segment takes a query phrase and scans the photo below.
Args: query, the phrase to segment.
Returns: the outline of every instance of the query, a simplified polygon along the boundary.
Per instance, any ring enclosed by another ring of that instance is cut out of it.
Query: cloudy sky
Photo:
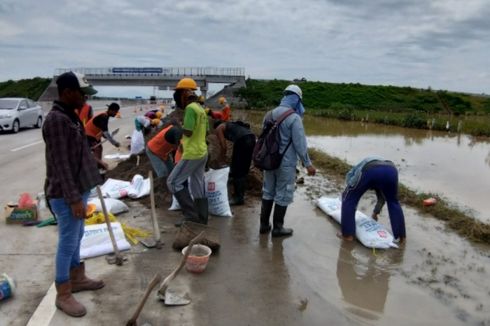
[[[270,78],[291,79],[304,77],[310,80],[334,82],[409,86],[490,94],[490,0],[235,0],[173,0],[86,0],[70,1],[38,0],[0,0],[0,81],[38,76],[52,76],[56,68],[83,67],[190,67],[198,66],[243,67],[250,78]]]

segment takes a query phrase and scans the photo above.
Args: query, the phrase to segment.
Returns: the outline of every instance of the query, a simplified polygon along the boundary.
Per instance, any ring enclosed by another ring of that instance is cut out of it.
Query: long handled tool
[[[155,207],[154,188],[154,183],[153,174],[151,170],[149,171],[150,189],[151,216],[153,225],[153,232],[154,234],[153,239],[144,239],[140,240],[143,245],[148,248],[152,248],[157,247],[155,248],[161,249],[162,245],[161,240],[161,234],[156,215]]]
[[[126,324],[126,326],[137,326],[137,320],[144,306],[149,295],[155,286],[160,282],[162,277],[160,273],[157,273],[153,278],[149,284],[142,299],[138,305],[136,310],[132,317]],[[188,250],[186,252],[177,268],[172,271],[163,281],[160,287],[159,292],[164,294],[171,280],[174,278],[184,265],[191,250],[193,245],[195,244],[203,238],[204,232],[201,232],[200,234],[190,241]]]
[[[103,213],[110,237],[113,247],[115,254],[115,264],[119,266],[123,264],[124,259],[121,254],[117,246],[117,245],[112,228],[107,211],[104,199],[101,190],[99,186],[97,186],[97,191],[99,199],[101,203]],[[108,262],[111,263],[111,261]]]
[[[90,148],[92,149],[92,150],[100,146],[108,140],[106,139],[102,140],[101,142],[97,144]],[[111,133],[111,137],[115,136],[119,131],[119,128],[117,128]]]

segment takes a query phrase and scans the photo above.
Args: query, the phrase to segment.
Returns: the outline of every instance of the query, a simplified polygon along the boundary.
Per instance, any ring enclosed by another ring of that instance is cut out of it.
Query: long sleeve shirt
[[[42,133],[46,146],[45,154],[46,162],[47,181],[46,196],[49,198],[63,198],[70,204],[74,204],[82,200],[82,194],[102,182],[102,180],[98,171],[96,162],[89,148],[83,126],[78,117],[74,114],[73,110],[63,103],[55,101],[52,110],[49,112],[43,125]]]
[[[280,153],[285,151],[281,165],[284,166],[296,166],[299,159],[306,168],[312,165],[312,164],[308,154],[307,142],[303,124],[301,117],[297,114],[293,113],[283,120],[279,126],[280,140]],[[279,119],[281,115],[289,110],[291,108],[284,106],[279,106],[271,111],[272,117],[275,120]],[[291,141],[291,144],[288,146]]]

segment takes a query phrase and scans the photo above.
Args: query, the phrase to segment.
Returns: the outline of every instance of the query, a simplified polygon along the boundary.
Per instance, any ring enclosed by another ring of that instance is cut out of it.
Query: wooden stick
[[[151,170],[149,171],[150,189],[150,194],[151,210],[151,214],[154,232],[154,237],[156,244],[156,248],[161,248],[161,236],[159,227],[156,215],[155,207],[154,188],[154,183],[153,174]]]
[[[144,295],[131,319],[126,323],[126,326],[136,326],[137,324],[137,319],[142,310],[147,299],[155,286],[161,281],[162,277],[161,273],[156,273],[153,278],[148,285]]]
[[[101,190],[99,186],[97,186],[97,192],[99,199],[101,203],[103,213],[108,230],[110,238],[112,243],[116,258],[116,264],[120,266],[121,265],[123,264],[123,258],[117,246],[117,245],[112,228],[109,217],[107,211],[105,203]]]

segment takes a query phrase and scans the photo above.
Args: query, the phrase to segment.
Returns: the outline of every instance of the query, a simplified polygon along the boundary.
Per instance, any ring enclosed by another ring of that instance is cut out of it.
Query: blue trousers
[[[173,169],[174,165],[174,163],[169,154],[168,160],[164,160],[159,157],[153,153],[151,151],[148,147],[146,149],[146,153],[155,172],[158,178],[165,177],[166,177],[170,174]]]
[[[262,198],[266,200],[274,200],[275,203],[281,206],[287,206],[293,202],[294,194],[296,187],[296,166],[281,166],[278,169],[270,171],[264,171],[263,184],[263,193]]]
[[[64,198],[55,198],[49,200],[49,202],[58,222],[58,244],[56,256],[56,269],[55,282],[58,284],[64,283],[70,280],[70,270],[80,265],[80,245],[84,232],[84,219],[77,218],[73,217],[71,207],[65,200]],[[89,192],[87,192],[82,195],[84,205],[86,206],[89,194]]]
[[[398,187],[398,173],[396,168],[391,165],[378,165],[376,166],[368,167],[362,174],[358,184],[352,188],[347,187],[344,192],[342,197],[341,220],[341,228],[343,236],[355,236],[355,214],[359,200],[366,191],[372,189],[377,189],[381,191],[386,199],[392,231],[395,239],[406,236],[404,217],[402,210],[397,197]]]

